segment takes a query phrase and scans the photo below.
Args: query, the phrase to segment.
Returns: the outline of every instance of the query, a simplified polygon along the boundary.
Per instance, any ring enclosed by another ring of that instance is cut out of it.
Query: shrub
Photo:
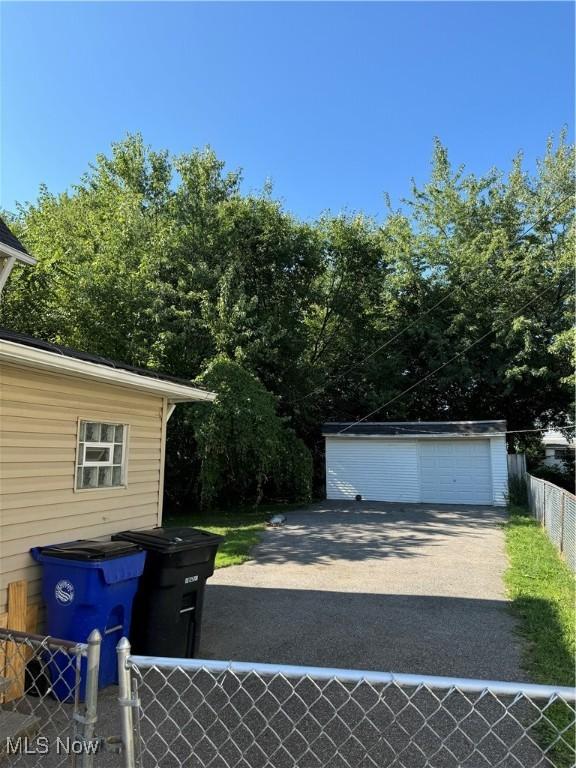
[[[305,446],[277,415],[275,399],[254,375],[237,362],[225,356],[217,356],[197,381],[218,394],[214,403],[197,406],[194,415],[194,431],[201,463],[199,478],[201,505],[206,508],[251,502],[258,505],[272,489],[281,489],[288,501],[309,497],[312,471],[310,454]]]
[[[517,475],[513,475],[509,477],[508,484],[508,503],[516,507],[528,507],[528,490],[525,476]]]
[[[282,471],[278,473],[277,480],[270,489],[277,497],[292,501],[310,501],[312,493],[312,485],[313,463],[310,452],[302,440],[291,430],[285,430],[280,456]]]
[[[568,463],[566,463],[564,469],[543,464],[529,471],[534,476],[550,482],[574,494],[575,492],[575,483],[573,471],[568,470]]]

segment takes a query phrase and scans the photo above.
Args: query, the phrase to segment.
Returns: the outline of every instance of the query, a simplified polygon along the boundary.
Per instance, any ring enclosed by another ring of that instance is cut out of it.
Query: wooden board
[[[4,677],[10,680],[10,685],[3,695],[5,703],[24,696],[25,684],[25,669],[27,658],[26,649],[20,644],[6,641],[4,655]],[[12,582],[8,586],[8,615],[7,624],[9,629],[20,631],[26,631],[28,607],[27,602],[27,581]]]
[[[26,619],[26,632],[33,634],[37,633],[38,627],[39,611],[40,607],[38,603],[33,603],[35,604],[28,605]]]
[[[0,679],[2,683],[0,694],[0,704],[4,702],[4,692],[6,691],[7,687],[5,683],[6,678],[4,677],[5,673],[6,642],[3,640],[0,644]],[[7,628],[8,624],[8,612],[0,614],[0,628]]]

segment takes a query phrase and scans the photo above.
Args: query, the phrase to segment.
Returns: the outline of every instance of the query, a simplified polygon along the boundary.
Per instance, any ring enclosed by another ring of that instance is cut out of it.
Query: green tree
[[[297,439],[302,438],[314,456],[316,489],[323,489],[321,423],[326,420],[385,419],[506,418],[511,429],[565,423],[571,410],[574,362],[573,300],[574,206],[574,148],[563,133],[557,142],[550,141],[534,173],[527,172],[519,155],[507,175],[496,169],[480,177],[451,166],[445,146],[435,142],[430,179],[380,223],[360,214],[325,216],[315,223],[297,221],[273,198],[270,190],[244,195],[239,171],[230,172],[209,148],[174,157],[145,146],[140,136],[129,136],[96,160],[70,192],[55,196],[42,187],[38,199],[7,218],[39,263],[35,268],[16,268],[4,292],[0,322],[10,328],[134,364],[189,378],[206,369],[225,390],[259,385],[258,410],[243,409],[247,424],[261,412],[276,447],[268,456],[251,455],[252,477],[244,488],[238,474],[244,450],[242,433],[227,433],[237,473],[223,473],[220,487],[213,473],[226,456],[221,455],[224,426],[217,421],[197,434],[193,408],[178,408],[168,428],[167,485],[168,507],[196,504],[201,487],[205,504],[270,495],[297,497],[308,493],[308,459]]]
[[[267,488],[288,490],[291,499],[306,499],[310,497],[311,465],[308,451],[277,415],[274,398],[255,377],[243,368],[241,364],[223,355],[218,355],[210,364],[206,370],[198,379],[198,383],[218,393],[216,403],[196,408],[193,413],[194,430],[201,462],[199,479],[201,504],[207,508],[217,504],[230,505],[252,501],[257,505],[263,498]]]

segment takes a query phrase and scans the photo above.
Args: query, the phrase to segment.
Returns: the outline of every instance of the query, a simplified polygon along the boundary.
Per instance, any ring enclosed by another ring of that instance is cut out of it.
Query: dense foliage
[[[238,363],[220,355],[213,360],[197,382],[218,394],[218,405],[204,404],[194,409],[195,432],[201,464],[200,474],[201,506],[210,508],[216,504],[244,503],[253,497],[259,504],[267,489],[277,492],[287,488],[290,495],[302,499],[310,498],[311,460],[305,445],[283,423],[277,414],[274,398],[255,377]]]
[[[114,145],[110,156],[101,156],[72,190],[55,196],[43,187],[36,202],[22,206],[8,221],[40,263],[33,269],[22,269],[11,276],[0,311],[3,326],[135,364],[202,381],[220,394],[216,406],[179,407],[168,429],[167,498],[171,507],[202,501],[207,505],[265,496],[290,499],[310,494],[310,460],[298,437],[313,454],[318,489],[322,473],[320,425],[324,420],[383,419],[507,418],[511,430],[564,422],[571,406],[573,255],[576,240],[574,220],[574,149],[563,138],[549,143],[534,175],[526,173],[518,156],[507,176],[495,170],[480,178],[451,167],[444,146],[435,143],[430,181],[379,223],[360,215],[326,215],[314,223],[301,222],[285,211],[266,188],[261,194],[243,194],[239,173],[228,173],[210,149],[176,157],[147,148],[137,135]]]
[[[530,474],[552,483],[557,486],[563,488],[573,494],[576,493],[575,473],[574,460],[567,460],[559,466],[551,466],[541,463],[538,464],[529,470]]]

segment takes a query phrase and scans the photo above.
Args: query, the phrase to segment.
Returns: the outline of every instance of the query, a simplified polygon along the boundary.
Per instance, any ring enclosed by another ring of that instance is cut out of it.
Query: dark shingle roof
[[[418,421],[408,422],[362,422],[356,424],[352,422],[334,423],[325,423],[322,427],[322,434],[326,436],[342,434],[350,436],[369,436],[380,435],[384,436],[451,435],[465,436],[470,435],[483,435],[487,436],[504,433],[506,429],[506,420],[488,420],[486,421],[453,421],[431,422]]]
[[[29,256],[28,252],[19,240],[11,231],[3,220],[4,219],[0,218],[0,244],[4,244]]]
[[[108,359],[94,354],[86,353],[53,343],[45,341],[0,327],[0,340],[7,341],[50,352],[67,357],[126,371],[147,377],[191,387],[195,389],[209,391],[204,387],[196,384],[189,380],[159,373],[153,370],[140,368],[121,362]]]

